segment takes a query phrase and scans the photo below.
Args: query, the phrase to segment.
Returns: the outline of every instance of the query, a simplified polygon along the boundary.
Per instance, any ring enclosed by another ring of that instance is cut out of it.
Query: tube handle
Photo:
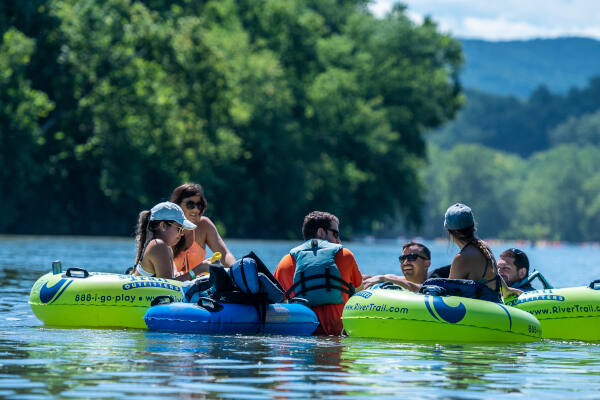
[[[72,267],[68,268],[65,274],[67,277],[80,278],[86,278],[90,276],[89,272],[85,269],[80,267]]]

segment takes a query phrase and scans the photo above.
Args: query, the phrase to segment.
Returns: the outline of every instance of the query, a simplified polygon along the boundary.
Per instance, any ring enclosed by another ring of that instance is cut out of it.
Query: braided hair
[[[148,210],[143,210],[139,215],[138,223],[136,231],[137,251],[136,261],[134,265],[138,265],[139,262],[141,262],[147,239],[147,232],[149,231],[156,237],[159,232],[160,223],[164,221],[156,220],[150,221],[151,212]]]

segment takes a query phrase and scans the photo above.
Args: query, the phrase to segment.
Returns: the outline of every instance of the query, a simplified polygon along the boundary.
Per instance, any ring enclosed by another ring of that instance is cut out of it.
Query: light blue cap
[[[471,208],[461,203],[456,203],[448,208],[445,214],[444,227],[449,230],[457,230],[464,229],[470,227],[474,225],[474,220]]]
[[[180,206],[174,203],[170,202],[161,202],[153,207],[151,210],[150,220],[167,221],[173,221],[177,222],[182,225],[186,229],[191,230],[196,228],[196,225],[186,219],[183,211]]]

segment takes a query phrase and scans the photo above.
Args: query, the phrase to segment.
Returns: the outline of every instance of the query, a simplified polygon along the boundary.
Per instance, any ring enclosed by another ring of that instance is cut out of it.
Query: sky
[[[600,0],[451,0],[401,0],[407,7],[407,15],[416,22],[421,22],[424,16],[429,15],[437,22],[440,30],[461,38],[474,38],[494,41],[571,36],[590,37],[600,40]],[[395,0],[374,0],[369,7],[375,15],[382,16],[393,7]]]

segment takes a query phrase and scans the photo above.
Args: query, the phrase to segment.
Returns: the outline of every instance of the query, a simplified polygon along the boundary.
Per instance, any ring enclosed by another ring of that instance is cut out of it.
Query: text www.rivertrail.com
[[[579,305],[573,305],[569,306],[555,306],[537,309],[526,310],[534,315],[562,314],[563,313],[593,313],[600,312],[600,305],[585,305],[587,306]]]
[[[408,308],[385,304],[377,304],[373,303],[369,304],[363,304],[357,303],[353,305],[347,304],[344,308],[348,310],[371,311],[389,312],[393,313],[408,314],[409,311]]]

